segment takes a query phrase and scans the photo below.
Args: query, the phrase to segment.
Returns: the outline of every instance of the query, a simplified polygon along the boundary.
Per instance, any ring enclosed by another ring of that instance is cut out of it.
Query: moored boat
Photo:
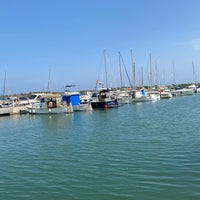
[[[181,89],[175,90],[175,96],[182,96],[193,95],[194,93],[193,89],[185,88]]]
[[[160,93],[160,97],[161,99],[165,99],[172,98],[172,93],[169,91],[161,91]]]
[[[127,104],[132,103],[132,99],[131,92],[129,91],[123,90],[119,90],[121,91],[117,91],[117,99],[120,104]]]
[[[66,88],[64,93],[62,97],[63,101],[64,101],[68,104],[66,105],[71,105],[73,109],[74,112],[81,111],[91,111],[92,109],[91,103],[90,102],[87,96],[87,98],[86,100],[86,96],[85,96],[81,98],[80,92],[76,91],[72,91],[71,88],[76,86],[74,85],[68,85],[64,87]]]
[[[143,88],[142,90],[138,91],[139,90],[134,90],[132,94],[132,102],[136,103],[137,102],[146,102],[151,101],[151,99],[149,95],[148,96]]]
[[[46,95],[39,101],[41,102],[36,102],[31,104],[27,106],[28,112],[31,114],[54,114],[69,113],[73,112],[73,109],[65,103],[62,99],[61,95],[51,94],[53,95]]]
[[[116,97],[115,96],[114,94],[113,96],[111,92],[110,94],[110,90],[106,88],[102,88],[92,94],[91,99],[91,104],[92,108],[103,108],[107,109],[108,108],[112,108],[119,107],[119,104]]]
[[[155,101],[160,100],[160,93],[159,92],[155,90],[156,91],[152,90],[150,91],[148,91],[147,94],[150,98],[151,101]]]

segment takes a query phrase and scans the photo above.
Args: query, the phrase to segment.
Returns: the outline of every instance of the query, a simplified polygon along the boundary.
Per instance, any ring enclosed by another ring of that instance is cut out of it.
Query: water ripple
[[[17,200],[28,199],[47,200],[64,199],[90,200],[107,199],[154,199],[170,199],[195,200],[200,198],[200,173],[199,169],[200,163],[199,159],[200,155],[199,145],[200,141],[198,122],[200,111],[197,107],[200,98],[200,94],[185,98],[180,98],[152,103],[126,105],[117,109],[94,111],[90,113],[77,113],[72,115],[40,116],[33,116],[25,115],[0,118],[0,156],[1,162],[0,199],[7,200],[13,199]]]

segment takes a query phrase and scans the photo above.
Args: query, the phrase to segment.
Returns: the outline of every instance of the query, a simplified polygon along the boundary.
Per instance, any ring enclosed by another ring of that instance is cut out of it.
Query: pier
[[[20,106],[8,107],[4,107],[0,108],[0,116],[9,115],[19,114],[27,112],[26,106],[22,105],[24,106]]]

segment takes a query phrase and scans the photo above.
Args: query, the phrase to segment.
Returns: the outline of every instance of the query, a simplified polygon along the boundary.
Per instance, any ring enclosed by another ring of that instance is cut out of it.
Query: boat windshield
[[[98,97],[98,94],[97,93],[93,93],[92,96],[93,97]]]
[[[30,99],[34,99],[38,96],[36,95],[32,95],[28,98]]]

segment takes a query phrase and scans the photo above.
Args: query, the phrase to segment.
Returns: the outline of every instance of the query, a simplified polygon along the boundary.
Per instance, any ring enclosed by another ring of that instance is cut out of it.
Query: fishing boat
[[[52,95],[47,95],[43,96],[41,100],[38,102],[33,103],[27,106],[28,112],[31,114],[56,114],[65,113],[69,113],[73,112],[73,109],[63,101],[61,95],[57,94],[50,94]]]
[[[65,91],[62,97],[63,101],[65,101],[67,105],[71,105],[73,109],[74,112],[83,111],[91,111],[92,109],[91,103],[88,96],[84,95],[82,96],[79,91],[75,91],[70,88],[76,87],[74,86],[76,85],[68,85],[66,86],[65,87]]]
[[[116,97],[111,93],[109,89],[105,88],[102,88],[97,91],[95,93],[94,91],[91,97],[91,104],[92,108],[103,108],[107,109],[108,108],[112,108],[119,107],[119,104]]]

